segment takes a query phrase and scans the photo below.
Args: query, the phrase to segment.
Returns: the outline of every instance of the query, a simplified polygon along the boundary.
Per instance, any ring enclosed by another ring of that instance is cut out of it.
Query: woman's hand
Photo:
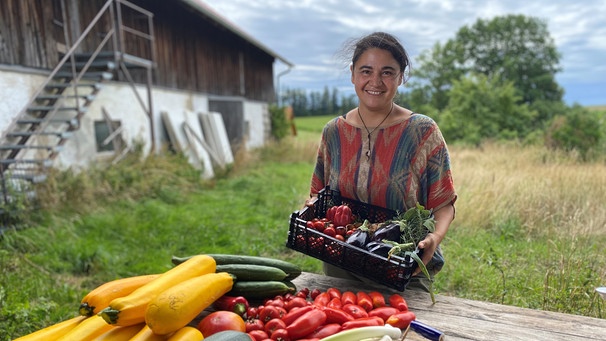
[[[313,207],[315,203],[318,199],[318,197],[316,196],[311,196],[310,198],[305,201],[305,207]]]
[[[423,240],[418,243],[418,248],[424,250],[422,260],[425,265],[431,260],[438,246],[442,241],[445,236],[454,217],[455,212],[453,204],[442,207],[442,208],[434,212],[434,219],[436,220],[435,231],[427,235]],[[417,268],[413,274],[413,276],[420,273],[422,269]]]

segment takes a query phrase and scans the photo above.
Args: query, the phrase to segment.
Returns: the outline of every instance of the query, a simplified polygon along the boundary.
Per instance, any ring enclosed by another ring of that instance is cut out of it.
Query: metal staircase
[[[108,0],[71,48],[63,55],[62,59],[39,88],[26,107],[12,121],[5,135],[0,137],[0,181],[2,199],[0,203],[0,235],[3,227],[14,224],[15,211],[23,208],[23,203],[35,197],[34,185],[46,180],[48,171],[57,155],[79,127],[82,118],[102,87],[102,83],[123,74],[135,88],[129,72],[127,60],[143,61],[142,66],[151,69],[153,64],[152,60],[127,55],[121,48],[124,29],[120,16],[120,6],[127,5],[136,10],[142,10],[151,22],[151,14],[123,0]],[[81,50],[90,35],[98,40],[98,31],[94,31],[95,26],[103,16],[111,18],[110,28],[94,51],[86,53],[76,52]],[[151,113],[151,96],[146,111]],[[151,85],[148,80],[148,92]],[[154,36],[149,36],[151,42]]]

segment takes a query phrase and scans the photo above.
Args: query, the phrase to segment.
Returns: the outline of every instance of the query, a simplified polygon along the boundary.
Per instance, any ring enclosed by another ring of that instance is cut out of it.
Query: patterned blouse
[[[437,125],[431,118],[420,114],[413,114],[409,119],[396,122],[389,126],[381,127],[372,133],[369,140],[367,131],[362,127],[353,126],[340,116],[328,122],[323,131],[316,164],[311,183],[311,194],[316,194],[327,185],[336,190],[344,197],[401,212],[415,206],[417,202],[429,209],[437,210],[456,201],[457,196],[454,188],[447,146]],[[370,147],[373,152],[367,153]]]

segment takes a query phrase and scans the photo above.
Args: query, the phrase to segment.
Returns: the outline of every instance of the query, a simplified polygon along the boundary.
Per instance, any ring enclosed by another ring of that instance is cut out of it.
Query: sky
[[[444,43],[455,36],[456,32],[463,26],[471,26],[479,19],[489,20],[497,16],[520,14],[544,21],[559,53],[561,70],[556,76],[556,81],[565,90],[564,99],[567,104],[596,105],[606,105],[606,0],[563,1],[565,0],[387,0],[379,1],[365,0],[202,0],[217,13],[274,52],[295,66],[289,70],[286,64],[276,61],[274,68],[277,89],[304,89],[312,91],[322,91],[327,85],[329,89],[337,88],[340,93],[353,93],[347,64],[337,54],[346,41],[376,31],[385,31],[393,34],[399,38],[412,60],[412,78],[417,57],[424,51],[431,50],[436,43]]]

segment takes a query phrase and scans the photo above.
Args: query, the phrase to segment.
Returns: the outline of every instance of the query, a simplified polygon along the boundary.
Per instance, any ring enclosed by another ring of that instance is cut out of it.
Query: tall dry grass
[[[580,163],[575,156],[547,150],[540,146],[522,146],[507,144],[489,144],[480,149],[450,148],[454,178],[459,197],[457,207],[457,221],[464,222],[467,228],[485,228],[492,222],[513,219],[520,221],[529,233],[545,233],[570,236],[602,234],[606,234],[606,165],[603,160],[595,163]]]

